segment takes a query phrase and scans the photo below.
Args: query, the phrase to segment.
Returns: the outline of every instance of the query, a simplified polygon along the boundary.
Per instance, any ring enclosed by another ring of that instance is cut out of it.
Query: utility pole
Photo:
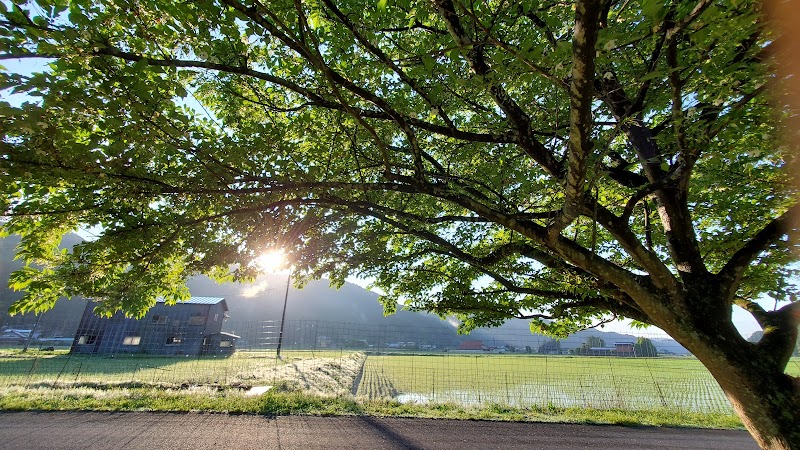
[[[280,359],[281,357],[280,353],[281,351],[283,337],[284,327],[285,318],[288,300],[288,296],[291,279],[291,269],[287,277],[285,294],[284,298],[284,302],[282,314],[279,331],[279,335],[277,347],[277,358]]]

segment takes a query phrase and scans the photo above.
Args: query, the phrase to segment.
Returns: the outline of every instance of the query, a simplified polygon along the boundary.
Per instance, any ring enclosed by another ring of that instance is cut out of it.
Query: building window
[[[214,320],[215,322],[219,320],[218,319],[219,314],[215,314],[214,316]]]
[[[220,343],[220,347],[224,348],[225,347],[232,347],[232,341],[230,340],[221,340]]]
[[[130,346],[136,346],[140,345],[141,337],[139,336],[128,336],[123,339],[123,345]]]
[[[206,318],[207,317],[200,313],[194,313],[189,319],[189,325],[196,325],[194,326],[204,325]]]
[[[168,316],[164,315],[153,315],[152,318],[152,323],[157,324],[166,324],[167,322]]]
[[[174,336],[169,336],[166,341],[166,345],[180,345],[182,342],[182,337],[177,335],[172,335]]]
[[[91,345],[96,343],[97,337],[93,335],[83,335],[79,337],[78,342],[79,345]]]

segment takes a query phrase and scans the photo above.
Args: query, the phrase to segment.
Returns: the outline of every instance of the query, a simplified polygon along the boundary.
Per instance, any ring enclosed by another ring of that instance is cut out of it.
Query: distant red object
[[[469,340],[461,342],[457,350],[487,350],[487,349],[480,340]]]
[[[627,356],[632,355],[635,351],[635,344],[631,342],[622,342],[618,343],[615,343],[615,350],[619,356]]]

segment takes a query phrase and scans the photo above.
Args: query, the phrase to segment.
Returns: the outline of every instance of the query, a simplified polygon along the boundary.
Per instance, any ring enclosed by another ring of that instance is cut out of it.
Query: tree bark
[[[745,426],[762,449],[779,450],[800,450],[800,379],[784,374],[785,366],[775,365],[775,359],[759,351],[758,345],[746,342],[738,333],[729,319],[706,327],[701,335],[694,329],[688,342],[683,343],[704,365],[717,381]]]
[[[736,412],[748,430],[762,449],[800,449],[800,382],[797,378],[781,373],[765,373],[755,361],[741,361],[734,363],[721,360],[704,363],[721,386]]]

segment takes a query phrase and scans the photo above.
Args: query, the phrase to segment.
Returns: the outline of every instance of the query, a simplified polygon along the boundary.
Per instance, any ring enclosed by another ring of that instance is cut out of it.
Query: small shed
[[[7,328],[0,331],[0,343],[9,344],[9,343],[18,344],[24,344],[31,336],[32,330],[26,329],[17,329]],[[37,338],[39,334],[34,332],[33,338]]]

